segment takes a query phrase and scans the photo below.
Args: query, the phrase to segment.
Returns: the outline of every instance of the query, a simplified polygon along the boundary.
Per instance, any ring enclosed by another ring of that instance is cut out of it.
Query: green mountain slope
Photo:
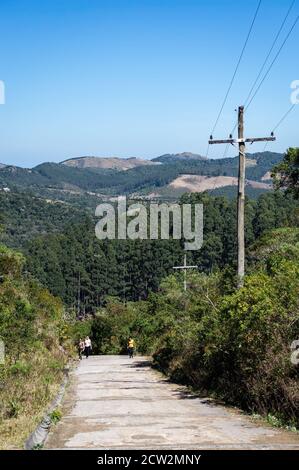
[[[30,194],[9,192],[9,193],[0,192],[0,225],[2,225],[2,233],[0,229],[0,240],[12,247],[22,247],[29,240],[34,238],[39,235],[52,233],[62,231],[68,223],[79,222],[84,214],[84,212],[68,204],[38,198]]]
[[[102,169],[78,168],[56,163],[44,163],[32,169],[27,169],[10,166],[0,167],[0,188],[7,187],[17,189],[32,189],[40,195],[49,189],[56,189],[70,191],[100,193],[110,195],[127,194],[152,191],[167,185],[180,175],[185,174],[207,176],[231,176],[236,177],[238,173],[238,158],[212,159],[206,159],[197,155],[187,154],[165,155],[154,160],[161,161],[160,165],[141,166],[123,171]],[[248,165],[246,177],[251,180],[260,181],[269,170],[282,159],[282,154],[267,152],[248,155]]]

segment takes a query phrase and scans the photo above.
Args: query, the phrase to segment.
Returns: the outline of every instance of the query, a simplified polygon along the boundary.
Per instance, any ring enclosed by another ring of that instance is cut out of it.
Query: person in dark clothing
[[[85,347],[85,341],[80,338],[78,345],[78,355],[80,360],[82,360],[82,354],[84,353]]]

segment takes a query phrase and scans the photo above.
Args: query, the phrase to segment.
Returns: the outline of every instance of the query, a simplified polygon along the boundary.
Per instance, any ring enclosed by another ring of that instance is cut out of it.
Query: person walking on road
[[[84,341],[85,347],[84,351],[85,353],[86,359],[88,358],[91,353],[92,349],[91,341],[89,337],[87,336],[85,339],[85,343]]]
[[[79,359],[82,360],[82,354],[84,353],[85,347],[85,342],[81,337],[78,343],[78,351]]]
[[[128,350],[129,358],[133,358],[134,354],[135,343],[133,339],[130,337],[128,341]]]

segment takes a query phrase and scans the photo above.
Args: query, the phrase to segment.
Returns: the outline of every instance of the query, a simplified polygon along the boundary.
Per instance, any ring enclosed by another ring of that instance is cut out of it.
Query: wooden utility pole
[[[244,221],[245,213],[245,164],[246,166],[245,157],[244,127],[244,107],[240,105],[238,112],[238,129],[239,151],[239,163],[238,186],[238,201],[237,228],[238,236],[237,234],[238,242],[238,286],[242,287],[245,271],[245,219]]]
[[[238,288],[243,286],[245,271],[245,187],[246,153],[246,143],[262,142],[275,141],[276,139],[272,132],[271,137],[253,138],[244,138],[244,106],[240,106],[238,110],[238,138],[236,141],[230,134],[229,139],[223,140],[214,140],[212,135],[210,137],[209,144],[231,144],[233,145],[238,144],[239,148],[239,162],[238,185],[238,197],[237,222],[238,258],[238,268],[237,272],[238,276]]]
[[[174,266],[173,269],[179,270],[183,270],[184,272],[184,289],[185,293],[187,289],[187,270],[190,269],[196,269],[199,267],[195,265],[191,266],[187,266],[186,252],[184,255],[184,265],[182,266]]]

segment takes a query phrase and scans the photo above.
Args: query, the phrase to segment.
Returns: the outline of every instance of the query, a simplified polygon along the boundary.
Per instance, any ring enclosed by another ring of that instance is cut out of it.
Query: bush
[[[24,439],[30,434],[36,425],[36,421],[55,394],[63,376],[63,369],[65,364],[72,352],[68,338],[63,339],[61,334],[67,327],[64,317],[64,312],[61,302],[54,297],[34,280],[22,275],[23,256],[5,247],[0,246],[0,337],[5,343],[5,363],[0,366],[0,448],[22,447]]]

